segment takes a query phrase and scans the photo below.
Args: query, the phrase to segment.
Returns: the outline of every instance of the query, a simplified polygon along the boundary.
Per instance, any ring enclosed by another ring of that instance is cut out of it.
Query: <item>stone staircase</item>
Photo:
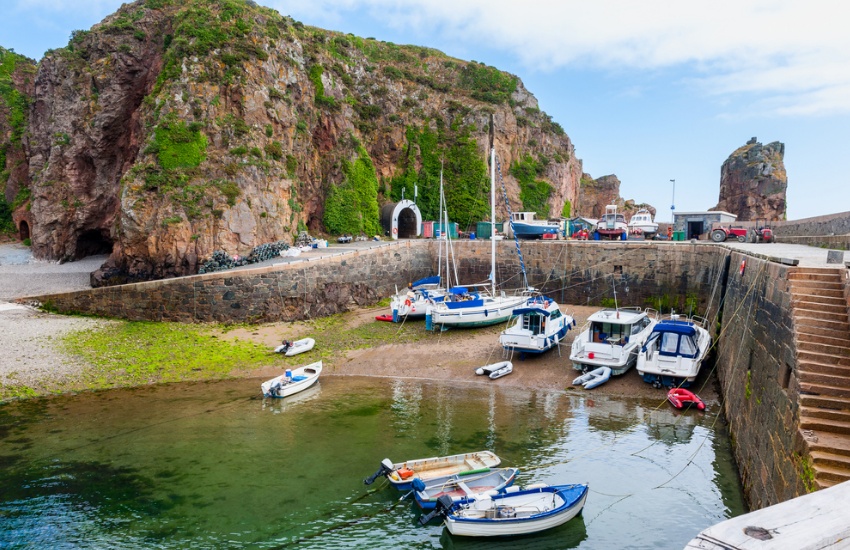
[[[815,475],[815,483],[818,488],[825,488],[850,479],[850,320],[844,292],[845,269],[798,268],[789,272],[788,278],[791,285],[793,314],[797,343],[797,362],[800,390],[800,432],[808,444]]]

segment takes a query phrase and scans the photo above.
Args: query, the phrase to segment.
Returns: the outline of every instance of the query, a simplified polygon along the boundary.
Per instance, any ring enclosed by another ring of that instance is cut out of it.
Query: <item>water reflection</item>
[[[418,510],[383,482],[367,488],[361,483],[385,456],[394,461],[489,448],[522,471],[517,484],[588,482],[592,491],[582,516],[557,529],[531,537],[499,541],[500,548],[680,548],[703,527],[744,511],[728,439],[710,414],[672,411],[650,402],[481,385],[456,386],[442,383],[327,377],[316,386],[288,399],[258,399],[257,381],[181,384],[11,403],[0,408],[0,538],[12,548],[85,545],[115,548],[255,547],[364,548],[478,548],[493,542],[451,537],[439,525],[417,526]],[[664,518],[664,530],[656,529],[660,518]]]

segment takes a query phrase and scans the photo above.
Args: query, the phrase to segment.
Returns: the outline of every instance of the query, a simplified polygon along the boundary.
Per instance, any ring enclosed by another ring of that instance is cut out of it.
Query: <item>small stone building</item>
[[[702,212],[674,212],[674,231],[685,231],[685,239],[690,239],[699,238],[701,235],[709,233],[714,223],[729,224],[736,221],[737,217],[736,215],[723,211],[704,211]]]

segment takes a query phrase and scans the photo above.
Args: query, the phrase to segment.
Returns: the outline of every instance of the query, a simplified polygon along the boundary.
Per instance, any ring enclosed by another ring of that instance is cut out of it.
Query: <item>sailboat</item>
[[[523,306],[534,291],[526,285],[526,289],[509,296],[503,291],[496,291],[496,239],[491,238],[491,269],[488,283],[481,285],[457,286],[452,287],[443,301],[432,305],[426,315],[430,315],[431,327],[440,327],[444,330],[451,327],[473,327],[490,325],[506,322],[511,316],[515,308]],[[490,157],[491,235],[495,235],[495,184],[496,160],[494,138],[494,125],[491,115],[490,132]],[[472,290],[468,287],[483,287],[481,291]]]

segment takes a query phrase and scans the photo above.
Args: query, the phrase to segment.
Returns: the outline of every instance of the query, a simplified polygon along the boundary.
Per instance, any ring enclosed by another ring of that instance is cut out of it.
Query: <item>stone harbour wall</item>
[[[805,461],[797,427],[799,415],[796,354],[787,266],[704,242],[612,242],[537,241],[522,243],[522,253],[530,284],[563,304],[614,305],[614,289],[619,307],[640,306],[707,316],[714,337],[721,330],[716,351],[716,368],[723,395],[722,410],[728,420],[737,461],[748,500],[755,509],[805,494],[802,467]],[[437,273],[439,243],[423,240],[398,243],[312,261],[208,274],[37,297],[58,312],[77,312],[135,320],[163,320],[185,322],[265,322],[298,320],[339,313],[360,305],[373,305],[410,281]],[[486,283],[490,272],[490,240],[459,240],[452,243],[461,284]],[[513,241],[498,241],[497,281],[503,289],[522,288],[517,250]],[[742,260],[747,260],[743,275],[739,270]]]

